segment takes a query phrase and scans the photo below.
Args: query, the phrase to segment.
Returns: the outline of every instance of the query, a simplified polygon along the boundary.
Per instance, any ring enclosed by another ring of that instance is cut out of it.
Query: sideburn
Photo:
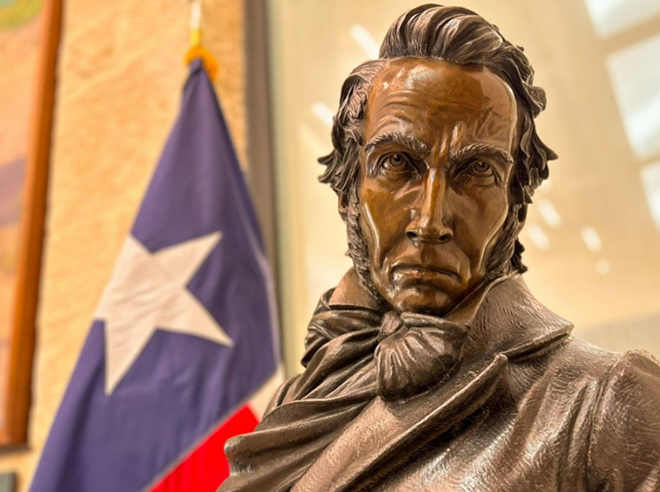
[[[500,237],[492,248],[486,261],[486,272],[485,281],[492,281],[517,269],[512,261],[516,255],[518,245],[522,246],[518,241],[518,237],[521,227],[518,218],[522,204],[511,204]]]
[[[348,195],[348,204],[345,210],[345,220],[347,228],[348,254],[352,260],[361,283],[378,303],[385,303],[385,301],[378,292],[371,278],[371,263],[369,259],[369,248],[362,234],[360,226],[360,207],[358,193],[359,184],[351,185]]]

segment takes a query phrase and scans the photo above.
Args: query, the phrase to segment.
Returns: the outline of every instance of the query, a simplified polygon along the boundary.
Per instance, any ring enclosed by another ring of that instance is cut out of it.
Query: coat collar
[[[312,490],[323,492],[345,492],[358,489],[363,484],[376,479],[392,467],[397,467],[409,459],[409,454],[454,427],[482,406],[493,395],[499,379],[509,363],[518,359],[531,357],[554,346],[567,337],[573,325],[551,312],[532,296],[520,275],[512,275],[492,283],[475,295],[469,297],[447,316],[460,316],[469,321],[470,330],[461,367],[449,381],[411,399],[399,402],[387,402],[379,398],[374,399],[334,442],[328,446],[293,488],[292,492]],[[338,295],[330,297],[330,306],[351,306],[375,310],[375,305],[356,304],[355,290],[349,297],[340,282]],[[354,289],[356,284],[349,282],[350,289]]]

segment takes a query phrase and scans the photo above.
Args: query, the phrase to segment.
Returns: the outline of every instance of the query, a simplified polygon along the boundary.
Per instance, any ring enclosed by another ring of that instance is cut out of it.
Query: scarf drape
[[[231,474],[218,492],[289,491],[327,446],[340,436],[345,428],[375,398],[397,400],[410,397],[446,380],[459,363],[462,347],[468,327],[464,324],[432,316],[409,313],[384,312],[357,306],[330,306],[332,290],[323,296],[309,325],[303,364],[306,368],[304,373],[286,383],[278,392],[260,425],[253,433],[231,439],[226,446],[226,455],[230,462]]]

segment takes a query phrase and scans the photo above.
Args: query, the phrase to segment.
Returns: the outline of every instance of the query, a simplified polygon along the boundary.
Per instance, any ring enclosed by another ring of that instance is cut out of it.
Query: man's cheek
[[[498,187],[484,189],[481,193],[471,196],[467,195],[462,197],[462,202],[459,209],[462,210],[463,222],[468,224],[481,231],[481,235],[489,236],[495,234],[503,224],[508,212],[508,197],[506,192]]]
[[[380,239],[384,231],[388,225],[387,221],[389,210],[388,200],[386,198],[386,194],[366,188],[362,193],[360,199],[360,206],[361,212],[360,216],[361,224],[368,232],[371,241],[377,243]]]
[[[454,208],[458,213],[454,214],[453,221],[455,234],[454,239],[459,247],[468,258],[473,269],[479,268],[488,250],[497,239],[505,223],[508,212],[508,200],[495,195],[484,201],[472,199],[466,200]]]
[[[502,190],[496,190],[499,192],[489,198],[488,205],[486,205],[488,212],[489,210],[488,216],[491,227],[488,234],[491,238],[497,236],[500,232],[504,225],[509,211],[508,194]]]
[[[371,259],[372,264],[379,250],[378,232],[375,228],[375,223],[374,212],[372,208],[364,203],[367,201],[361,198],[360,206],[359,225],[363,238],[369,249],[370,261]]]

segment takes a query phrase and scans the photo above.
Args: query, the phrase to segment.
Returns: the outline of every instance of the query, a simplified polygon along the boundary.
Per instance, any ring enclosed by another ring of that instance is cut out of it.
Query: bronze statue
[[[232,474],[219,491],[259,491],[328,492],[368,490],[498,492],[660,491],[660,367],[645,352],[611,353],[569,337],[572,325],[537,302],[523,282],[522,245],[517,241],[534,191],[548,175],[547,162],[557,157],[538,137],[533,119],[545,108],[545,93],[533,84],[533,70],[521,49],[504,40],[497,28],[466,8],[425,5],[403,14],[388,31],[378,59],[356,67],[344,84],[332,132],[333,152],[319,161],[327,167],[321,179],[339,195],[339,212],[347,224],[349,249],[354,265],[336,287],[323,296],[309,325],[303,374],[290,379],[279,390],[257,431],[231,440],[226,447]]]

